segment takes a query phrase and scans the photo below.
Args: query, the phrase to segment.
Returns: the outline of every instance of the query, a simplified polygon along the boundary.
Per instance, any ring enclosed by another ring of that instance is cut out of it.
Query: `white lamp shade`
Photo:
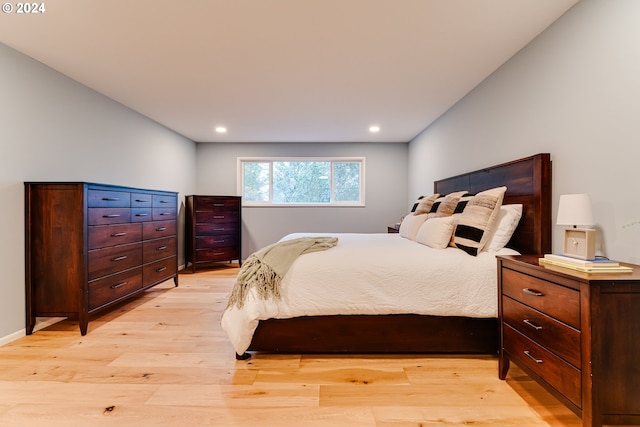
[[[590,198],[588,194],[569,194],[560,196],[556,223],[559,225],[568,225],[575,226],[582,225],[586,226],[594,224]]]

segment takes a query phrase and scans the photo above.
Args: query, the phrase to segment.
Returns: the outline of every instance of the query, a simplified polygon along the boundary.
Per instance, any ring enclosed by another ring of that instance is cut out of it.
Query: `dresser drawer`
[[[176,256],[176,236],[151,240],[143,242],[143,263],[147,263],[171,256]]]
[[[142,264],[142,243],[139,242],[130,244],[94,250],[88,252],[88,266],[89,280],[93,280],[101,277],[138,266]]]
[[[165,195],[152,195],[152,207],[157,208],[162,208],[166,207],[175,209],[177,206],[177,197],[173,196]]]
[[[142,235],[144,240],[154,239],[158,238],[171,236],[176,235],[177,228],[176,221],[172,220],[167,221],[161,221],[145,222],[142,226]]]
[[[155,221],[176,220],[177,216],[177,212],[176,208],[156,208],[154,207],[152,211],[152,220]]]
[[[520,365],[525,366],[552,386],[577,406],[581,408],[581,371],[561,359],[537,344],[508,325],[503,325],[504,341],[504,349],[510,356],[513,360],[517,361]]]
[[[552,352],[561,357],[578,368],[581,368],[581,336],[580,331],[510,298],[503,296],[502,304],[503,306],[503,317],[504,321],[517,330]]]
[[[93,190],[89,189],[87,192],[87,207],[130,207],[130,192],[99,190]]]
[[[152,207],[152,195],[145,193],[131,193],[131,208],[148,208]]]
[[[143,266],[143,286],[148,286],[168,279],[174,276],[177,272],[177,257],[172,257],[170,258],[166,258]]]
[[[204,249],[196,250],[195,260],[196,262],[219,261],[225,261],[229,260],[238,259],[239,255],[237,248],[223,247],[224,248],[208,249],[210,248]]]
[[[138,267],[124,272],[93,281],[89,282],[89,310],[93,310],[127,295],[142,288],[142,268]]]
[[[215,225],[219,226],[226,225],[227,227],[232,226],[237,227],[239,217],[237,212],[222,212],[204,211],[200,211],[195,213],[196,226],[205,224],[210,225]]]
[[[132,208],[131,211],[131,222],[137,222],[152,221],[152,208]]]
[[[579,292],[569,288],[531,276],[507,269],[502,269],[502,285],[503,293],[508,296],[546,314],[564,322],[576,328],[580,329],[580,309]]]
[[[130,208],[88,208],[88,217],[87,219],[88,225],[102,225],[122,223],[129,223],[131,219],[131,212]]]
[[[239,232],[237,223],[222,223],[208,224],[196,224],[195,228],[196,232],[196,236],[212,236],[231,235],[229,234],[237,235]]]
[[[216,249],[228,247],[234,247],[238,244],[238,239],[236,235],[228,235],[223,234],[216,236],[200,236],[196,237],[195,242],[195,246],[197,250],[204,249]]]
[[[240,198],[223,198],[202,196],[195,199],[195,211],[214,211],[218,212],[231,211],[238,211],[240,204]]]
[[[88,227],[88,250],[96,249],[119,245],[141,241],[142,237],[142,229],[141,224],[117,224],[115,225],[94,226]]]

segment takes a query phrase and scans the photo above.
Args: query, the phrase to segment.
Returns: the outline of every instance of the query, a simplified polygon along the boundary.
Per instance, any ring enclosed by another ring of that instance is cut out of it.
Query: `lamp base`
[[[564,243],[563,245],[564,255],[585,260],[591,260],[595,258],[595,229],[571,228],[573,229],[566,229],[564,233]]]

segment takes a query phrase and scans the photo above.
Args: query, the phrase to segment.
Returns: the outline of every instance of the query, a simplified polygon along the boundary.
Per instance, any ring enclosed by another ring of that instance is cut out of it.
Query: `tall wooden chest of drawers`
[[[25,182],[25,256],[26,306],[26,333],[32,334],[37,317],[65,317],[78,320],[82,336],[87,332],[89,315],[110,306],[171,278],[177,287],[177,193],[81,182]]]
[[[230,262],[237,259],[241,263],[241,197],[232,196],[190,195],[186,197],[185,240],[185,267],[191,267],[193,273],[199,267],[209,266],[217,262]]]
[[[541,266],[537,263],[540,256],[498,256],[499,313],[501,330],[501,350],[499,362],[499,378],[505,380],[511,360],[574,412],[582,417],[584,427],[601,426],[605,424],[640,424],[640,364],[637,359],[640,352],[640,265],[624,264],[634,268],[633,273],[583,273],[560,267]]]

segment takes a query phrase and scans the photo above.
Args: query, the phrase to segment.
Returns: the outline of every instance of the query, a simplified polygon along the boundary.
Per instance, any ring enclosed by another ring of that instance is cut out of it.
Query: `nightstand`
[[[585,427],[600,426],[607,424],[640,424],[640,370],[637,358],[640,353],[640,265],[624,264],[634,268],[633,273],[583,273],[560,267],[540,266],[538,260],[542,256],[527,255],[523,256],[498,256],[498,284],[500,339],[499,378],[505,380],[511,360],[581,418]]]
[[[397,226],[388,226],[387,229],[388,233],[399,233],[399,227]]]

